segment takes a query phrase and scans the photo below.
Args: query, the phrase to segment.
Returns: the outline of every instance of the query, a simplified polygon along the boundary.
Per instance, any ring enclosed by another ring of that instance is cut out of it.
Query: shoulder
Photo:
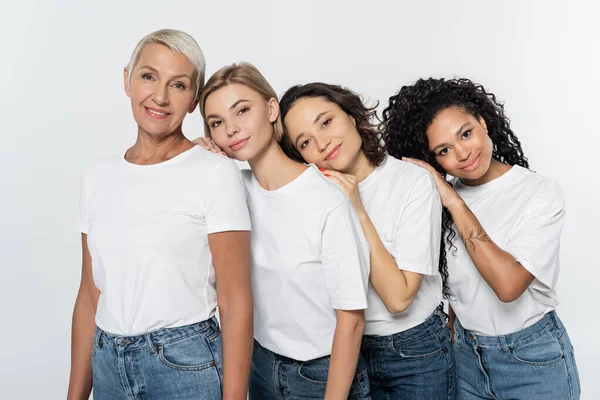
[[[96,179],[103,175],[109,175],[113,173],[119,169],[125,163],[124,158],[124,153],[119,153],[97,160],[89,165],[84,169],[83,176],[85,180],[89,180]]]

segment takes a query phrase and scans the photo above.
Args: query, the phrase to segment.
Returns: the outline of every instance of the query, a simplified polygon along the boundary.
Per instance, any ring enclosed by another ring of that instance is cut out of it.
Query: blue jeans
[[[380,336],[364,335],[362,345],[362,353],[367,362],[372,395],[374,400],[384,399],[388,400],[395,399],[428,400],[455,399],[455,373],[453,349],[450,339],[450,333],[446,323],[447,319],[440,306],[429,318],[419,325],[403,332],[387,336]]]
[[[92,352],[93,380],[93,400],[176,400],[203,399],[210,400],[221,399],[222,364],[221,359],[222,350],[220,330],[216,320],[212,318],[206,321],[182,327],[162,329],[145,335],[126,337],[110,334],[98,328],[95,335]]]
[[[255,339],[250,379],[249,400],[277,400],[324,399],[329,368],[330,356],[302,362],[279,355],[263,347]],[[357,372],[351,387],[349,399],[364,400],[370,400],[368,376],[364,360],[359,356]]]
[[[580,384],[572,346],[567,331],[555,312],[550,312],[539,321],[531,326],[515,333],[495,337],[476,335],[462,327],[457,318],[454,325],[455,333],[455,355],[456,359],[458,399],[482,399],[572,400],[580,398]]]

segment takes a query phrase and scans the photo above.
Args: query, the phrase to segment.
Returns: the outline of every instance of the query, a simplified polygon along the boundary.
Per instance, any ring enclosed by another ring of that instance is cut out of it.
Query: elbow
[[[516,300],[522,295],[523,291],[516,289],[518,288],[513,288],[507,287],[509,288],[503,288],[495,290],[495,292],[499,300],[504,303],[510,303]]]
[[[397,314],[406,311],[410,307],[414,300],[414,296],[406,299],[394,298],[384,302],[385,307],[390,314]]]

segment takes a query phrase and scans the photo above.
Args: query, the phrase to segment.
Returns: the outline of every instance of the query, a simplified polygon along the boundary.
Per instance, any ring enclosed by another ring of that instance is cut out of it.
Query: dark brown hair
[[[294,104],[299,100],[306,97],[321,97],[338,106],[347,114],[355,120],[357,130],[361,138],[362,143],[361,148],[372,166],[380,166],[385,159],[387,153],[380,132],[372,122],[376,115],[377,102],[373,107],[366,106],[358,94],[341,86],[317,82],[293,86],[285,92],[280,101],[280,112],[282,121]],[[294,147],[284,126],[284,133],[280,143],[283,150],[290,158],[300,162],[305,162],[299,151]]]

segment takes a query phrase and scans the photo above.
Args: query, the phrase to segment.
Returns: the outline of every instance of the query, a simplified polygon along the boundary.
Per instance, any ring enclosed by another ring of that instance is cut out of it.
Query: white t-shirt
[[[555,309],[558,303],[555,287],[559,272],[559,254],[560,236],[564,220],[564,198],[556,182],[516,165],[506,173],[490,182],[477,186],[468,186],[457,180],[454,187],[478,219],[490,238],[502,249],[510,254],[535,277],[528,289],[516,300],[510,303],[502,303],[491,288],[478,272],[458,234],[453,242],[459,250],[448,249],[450,303],[463,327],[477,334],[488,336],[504,335],[521,330],[537,322],[547,313]]]
[[[252,233],[252,280],[254,300],[254,327],[255,337],[260,344],[275,353],[298,360],[305,361],[331,354],[331,350],[336,323],[335,309],[344,310],[358,310],[367,308],[367,292],[369,268],[369,247],[362,230],[357,216],[342,189],[322,175],[313,164],[293,181],[276,190],[268,191],[261,187],[249,170],[242,171],[253,228]]]
[[[241,174],[234,162],[196,146],[169,160],[155,165],[137,165],[127,162],[121,154],[97,162],[84,173],[80,205],[80,229],[86,235],[91,258],[94,282],[101,292],[95,321],[101,329],[114,334],[130,336],[147,333],[158,329],[182,326],[205,320],[214,315],[217,304],[214,272],[207,234],[226,231],[251,229]]]
[[[442,281],[438,270],[441,233],[441,218],[442,208],[439,196],[431,175],[424,169],[388,156],[383,164],[374,170],[359,186],[361,200],[383,243],[395,260],[400,269],[424,275],[420,288],[411,306],[403,312],[396,314],[390,314],[373,287],[369,285],[365,334],[372,335],[385,336],[405,331],[424,322],[433,312],[442,300]]]

